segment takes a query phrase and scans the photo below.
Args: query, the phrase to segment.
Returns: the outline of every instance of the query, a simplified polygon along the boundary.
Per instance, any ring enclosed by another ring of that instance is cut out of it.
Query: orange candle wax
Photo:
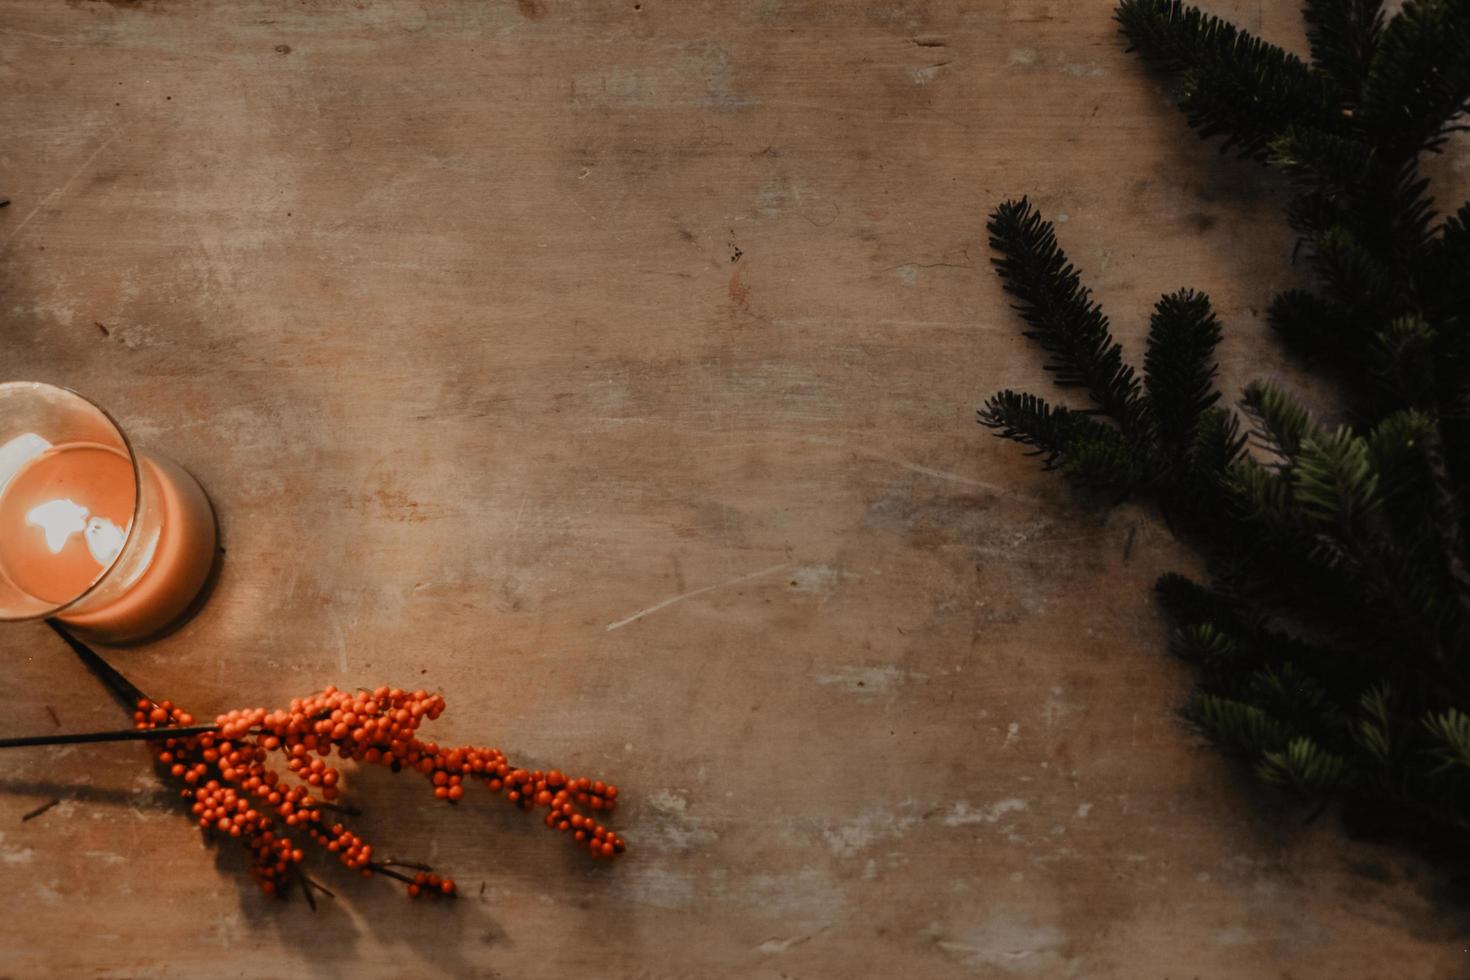
[[[183,613],[204,584],[213,562],[216,536],[212,510],[203,492],[189,474],[165,460],[137,454],[136,478],[132,457],[117,448],[90,442],[71,442],[54,446],[30,434],[0,447],[0,573],[16,588],[44,602],[62,607],[57,616],[64,621],[113,639],[135,639],[160,630]]]

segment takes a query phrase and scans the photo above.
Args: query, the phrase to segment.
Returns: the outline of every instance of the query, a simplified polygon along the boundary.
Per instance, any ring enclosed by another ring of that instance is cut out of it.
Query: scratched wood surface
[[[361,832],[394,856],[435,862],[468,893],[453,906],[409,904],[396,887],[312,865],[338,897],[317,911],[262,900],[232,847],[208,850],[135,746],[11,752],[0,758],[0,976],[223,977],[1445,977],[1466,975],[1465,917],[1442,873],[1263,795],[1175,721],[1188,674],[1167,659],[1148,583],[1189,560],[1145,510],[1082,510],[1060,482],[973,424],[974,407],[995,388],[1046,385],[988,269],[982,216],[1004,196],[1028,194],[1052,217],[1136,355],[1153,298],[1186,283],[1211,292],[1226,322],[1225,385],[1266,373],[1295,383],[1257,312],[1292,275],[1278,183],[1190,138],[1161,86],[1120,49],[1105,0],[882,0],[354,2],[0,2],[0,194],[0,375],[68,383],[111,407],[139,442],[183,461],[213,494],[228,551],[217,590],[186,630],[115,658],[145,689],[206,714],[340,685],[391,683],[444,690],[451,705],[433,735],[618,781],[631,854],[616,867],[593,866],[499,800],[436,806],[415,778],[351,777]],[[42,627],[0,629],[5,733],[109,727],[118,712]],[[1215,0],[1212,9],[1300,50],[1295,3]],[[1464,191],[1470,158],[1457,147],[1439,168]]]

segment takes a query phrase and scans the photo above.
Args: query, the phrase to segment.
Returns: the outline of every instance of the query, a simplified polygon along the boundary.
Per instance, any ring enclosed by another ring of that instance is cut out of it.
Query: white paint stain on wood
[[[978,809],[972,807],[966,802],[960,801],[953,804],[943,819],[944,826],[954,827],[980,823],[994,823],[1007,814],[1026,811],[1030,808],[1026,801],[1018,798],[1007,798]]]
[[[903,684],[914,679],[924,679],[929,675],[919,672],[914,672],[892,665],[865,666],[845,665],[813,676],[813,680],[819,685],[837,687],[854,694],[868,696],[892,693]]]
[[[665,599],[606,626],[607,633],[626,626],[662,609],[691,598],[769,575],[790,566],[790,562],[784,562],[722,582],[696,589]]]

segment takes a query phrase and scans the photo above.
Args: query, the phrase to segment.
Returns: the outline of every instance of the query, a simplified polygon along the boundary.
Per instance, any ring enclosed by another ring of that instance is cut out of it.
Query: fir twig
[[[1057,243],[1053,227],[1024,199],[997,207],[988,225],[992,247],[1000,254],[992,261],[1007,290],[1016,300],[1015,308],[1028,325],[1025,335],[1037,341],[1052,357],[1046,365],[1059,385],[1083,387],[1099,411],[1111,417],[1125,433],[1136,434],[1146,423],[1146,407],[1140,396],[1140,385],[1132,369],[1123,362],[1121,346],[1112,339],[1107,319]]]

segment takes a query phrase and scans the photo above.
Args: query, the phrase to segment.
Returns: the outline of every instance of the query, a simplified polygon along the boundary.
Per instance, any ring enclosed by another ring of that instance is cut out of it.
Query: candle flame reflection
[[[10,440],[0,447],[0,493],[4,492],[10,481],[25,465],[52,448],[52,443],[35,433],[25,433]]]
[[[88,509],[68,499],[56,499],[32,508],[27,514],[27,525],[41,528],[45,536],[47,546],[53,554],[59,554],[65,547],[71,535],[85,531]]]
[[[126,536],[124,531],[111,521],[101,516],[90,516],[87,508],[69,499],[62,498],[49,501],[32,508],[27,514],[26,521],[28,525],[40,528],[45,536],[48,549],[54,554],[60,554],[74,534],[82,534],[89,551],[95,561],[101,566],[108,566],[121,550]]]

